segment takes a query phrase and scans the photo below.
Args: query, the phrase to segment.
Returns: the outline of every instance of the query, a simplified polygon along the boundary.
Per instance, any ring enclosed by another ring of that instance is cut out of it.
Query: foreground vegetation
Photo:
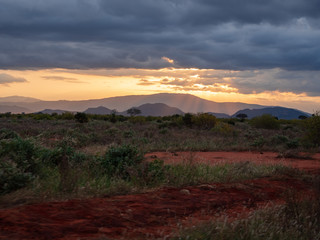
[[[143,155],[135,146],[125,145],[109,148],[103,155],[89,155],[76,151],[65,142],[52,149],[38,146],[30,140],[23,139],[12,133],[13,138],[8,138],[1,141],[0,157],[4,160],[0,162],[1,167],[0,178],[0,194],[7,194],[22,188],[29,189],[39,195],[50,197],[87,196],[93,196],[103,194],[121,194],[140,191],[144,189],[165,186],[174,186],[178,187],[203,183],[232,181],[280,174],[289,170],[285,167],[275,165],[271,166],[255,165],[249,162],[228,164],[210,165],[195,162],[191,155],[184,163],[173,165],[165,165],[162,160],[156,159],[151,162],[143,162]]]
[[[168,117],[126,117],[114,115],[83,115],[79,116],[68,113],[60,115],[35,114],[23,115],[1,115],[0,122],[0,194],[6,194],[27,187],[49,196],[68,193],[84,195],[97,195],[103,193],[126,192],[148,187],[154,187],[166,185],[179,186],[204,182],[229,180],[236,177],[241,179],[247,173],[242,169],[236,174],[232,173],[242,166],[233,165],[211,166],[188,164],[172,166],[165,166],[161,159],[156,159],[152,162],[143,162],[143,156],[146,152],[155,151],[172,151],[255,150],[261,151],[266,150],[277,151],[282,154],[293,155],[299,152],[312,152],[317,151],[319,140],[320,124],[320,117],[318,113],[309,119],[285,121],[266,116],[259,117],[248,121],[241,119],[217,119],[213,116],[208,114],[186,114],[182,116],[176,115]],[[260,170],[250,170],[251,177],[269,174],[267,167],[257,175]],[[255,168],[249,165],[245,168]]]
[[[218,239],[225,240],[254,240],[267,240],[301,240],[320,239],[320,205],[319,198],[315,200],[316,199],[299,200],[295,194],[291,194],[287,197],[285,205],[277,205],[256,211],[250,214],[248,217],[230,220],[226,217],[221,219],[199,225],[194,227],[181,229],[180,236],[172,239],[178,240],[214,240]]]
[[[292,120],[278,120],[270,116],[262,116],[251,120],[239,119],[218,119],[208,114],[204,114],[163,117],[143,117],[137,116],[127,117],[112,115],[101,116],[97,115],[82,115],[77,117],[69,113],[60,115],[34,114],[19,115],[5,114],[0,115],[0,204],[28,201],[23,199],[45,200],[125,194],[143,191],[164,186],[180,187],[215,182],[231,182],[268,176],[279,177],[286,175],[305,179],[319,188],[319,181],[297,170],[278,165],[256,165],[248,162],[227,164],[209,165],[194,162],[192,155],[182,163],[173,165],[165,165],[161,159],[154,159],[150,162],[144,161],[144,154],[153,151],[207,151],[226,150],[241,151],[245,150],[262,151],[277,151],[279,155],[299,157],[298,152],[313,153],[319,151],[320,139],[320,118],[319,113],[308,119]],[[307,203],[291,197],[284,206],[278,206],[253,213],[248,218],[209,223],[189,229],[183,229],[178,239],[319,239],[320,204],[319,198],[309,199]]]

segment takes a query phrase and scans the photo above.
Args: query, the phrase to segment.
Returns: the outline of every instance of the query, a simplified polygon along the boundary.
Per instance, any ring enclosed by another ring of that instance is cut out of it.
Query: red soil
[[[308,156],[305,154],[301,153],[299,158],[289,158],[283,157],[277,153],[271,152],[154,152],[146,155],[146,159],[150,160],[156,157],[163,160],[168,164],[180,163],[184,161],[202,162],[205,163],[214,164],[236,162],[242,162],[246,161],[253,162],[259,164],[279,164],[301,169],[304,170],[314,172],[319,172],[320,168],[320,153],[318,153]]]
[[[280,202],[283,198],[282,193],[293,188],[302,194],[309,194],[310,188],[303,181],[287,178],[276,179],[264,178],[235,183],[211,184],[189,187],[183,189],[173,188],[164,188],[141,194],[68,201],[33,204],[4,209],[0,209],[0,239],[97,239],[103,237],[111,238],[142,239],[167,236],[177,229],[177,223],[185,224],[225,214],[236,217],[237,214],[245,213],[270,202]],[[258,155],[268,156],[276,161],[282,161],[273,158],[271,153],[262,154],[232,153],[209,153],[196,153],[196,157],[204,161],[227,161],[237,159],[259,161]],[[167,156],[166,161],[177,161],[184,156],[188,157],[188,153],[178,153],[178,156],[170,156],[165,153],[152,153],[160,157]],[[319,167],[319,160],[315,160],[314,166],[307,160],[302,160],[307,162],[306,170],[310,167]],[[304,165],[299,161],[298,167],[304,167]]]

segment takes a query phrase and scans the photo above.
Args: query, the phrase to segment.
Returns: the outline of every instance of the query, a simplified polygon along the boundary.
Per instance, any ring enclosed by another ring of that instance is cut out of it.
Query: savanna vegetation
[[[7,114],[0,114],[0,203],[11,201],[32,201],[110,195],[131,193],[164,186],[173,186],[180,187],[212,182],[227,182],[267,176],[281,176],[288,173],[301,177],[305,175],[288,167],[236,163],[232,164],[209,165],[192,162],[192,159],[183,163],[174,165],[165,165],[161,159],[156,158],[150,162],[143,161],[146,152],[163,151],[276,151],[282,156],[293,156],[298,157],[301,152],[311,154],[319,151],[320,139],[320,116],[317,112],[310,118],[294,120],[279,120],[269,115],[265,115],[249,120],[243,117],[231,119],[218,119],[209,114],[190,114],[161,117],[144,117],[133,114],[129,117],[115,115],[90,115],[82,113],[46,114]],[[191,229],[184,229],[179,239],[265,239],[264,231],[273,231],[273,239],[316,239],[319,235],[319,220],[319,202],[308,202],[313,210],[308,209],[305,201],[295,204],[293,209],[289,200],[286,205],[269,210],[262,210],[249,216],[247,220],[226,221],[198,226]],[[308,236],[303,232],[307,227],[316,233]],[[280,223],[289,218],[285,227]],[[300,235],[305,237],[293,238]]]

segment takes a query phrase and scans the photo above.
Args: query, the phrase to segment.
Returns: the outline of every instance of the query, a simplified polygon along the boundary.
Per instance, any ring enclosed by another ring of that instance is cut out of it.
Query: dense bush
[[[257,128],[270,129],[279,129],[280,125],[279,121],[272,116],[273,115],[267,114],[263,114],[265,115],[255,117],[250,120],[251,125]]]
[[[318,112],[311,117],[305,120],[305,126],[307,130],[307,131],[306,135],[308,140],[314,145],[319,146],[320,144],[320,113]]]
[[[85,123],[89,121],[87,114],[82,112],[77,112],[74,116],[75,120],[80,123]]]
[[[9,129],[4,128],[0,130],[0,140],[5,139],[17,138],[18,136],[18,134],[16,132]]]
[[[37,160],[38,150],[34,144],[31,141],[22,139],[19,137],[15,137],[11,139],[5,139],[0,141],[0,194],[2,194],[10,192],[26,186],[32,179],[34,179],[38,171],[38,164]]]
[[[140,153],[136,147],[129,145],[121,145],[123,146],[111,147],[101,159],[101,164],[107,174],[111,176],[114,175],[125,178],[128,178],[129,174],[128,173],[128,167],[135,166],[141,163],[143,159],[143,155]]]
[[[198,114],[193,116],[192,119],[193,124],[198,127],[202,129],[211,129],[215,126],[217,122],[217,118],[214,116],[210,114],[206,113],[200,113]]]
[[[154,161],[150,162],[144,162],[140,164],[129,169],[130,179],[130,180],[138,185],[145,187],[146,186],[155,186],[160,185],[165,182],[167,170],[170,168],[168,165],[164,165],[164,161],[159,159],[155,159]]]
[[[85,154],[77,152],[71,147],[66,144],[64,145],[60,145],[53,149],[42,149],[39,157],[41,162],[46,165],[49,166],[59,166],[61,163],[62,159],[66,159],[68,162],[69,166],[74,166],[82,164],[88,158]]]
[[[31,173],[29,172],[26,172],[24,168],[20,167],[17,166],[17,164],[10,160],[1,158],[0,165],[0,195],[8,193],[24,187],[31,181],[36,177]]]
[[[192,120],[193,116],[191,113],[186,113],[182,118],[183,123],[187,126],[190,127],[192,126],[193,122]]]
[[[0,143],[0,159],[6,159],[13,162],[15,165],[16,163],[17,168],[24,169],[24,171],[34,173],[37,171],[37,158],[38,150],[35,145],[31,141],[17,137],[9,140],[2,140]]]

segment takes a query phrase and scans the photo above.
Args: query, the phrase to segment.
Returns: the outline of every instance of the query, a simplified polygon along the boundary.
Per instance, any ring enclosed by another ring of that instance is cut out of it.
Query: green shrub
[[[18,135],[15,131],[8,129],[4,128],[0,130],[0,140],[4,139],[8,139],[17,138],[18,136]]]
[[[292,139],[290,140],[286,143],[286,145],[287,147],[291,149],[293,149],[298,148],[300,144],[299,145],[299,140],[297,139]]]
[[[265,139],[262,137],[258,137],[260,138],[256,138],[250,145],[251,146],[260,148],[261,147],[266,143]]]
[[[82,112],[77,112],[74,116],[75,120],[80,123],[85,123],[89,121],[87,114]]]
[[[287,137],[283,135],[276,135],[272,137],[271,142],[274,144],[280,144],[287,143],[289,141],[288,137]]]
[[[102,158],[101,160],[101,164],[104,169],[108,175],[113,176],[111,175],[116,175],[124,178],[128,178],[129,174],[128,173],[128,167],[135,166],[142,162],[143,158],[143,155],[138,151],[136,147],[129,145],[123,145],[121,146],[115,147],[111,147]]]
[[[222,122],[218,122],[215,126],[215,127],[211,129],[213,132],[219,135],[224,136],[233,136],[237,135],[237,131],[234,129],[233,125],[231,125],[227,123]]]
[[[131,181],[132,181],[138,185],[145,187],[146,186],[153,187],[151,186],[156,186],[160,185],[165,182],[167,170],[169,169],[169,166],[164,166],[164,161],[159,159],[155,159],[154,161],[150,162],[144,162],[140,164],[137,166],[135,166],[128,170],[129,172]]]
[[[31,141],[23,139],[19,137],[8,140],[2,140],[0,143],[0,159],[7,159],[15,164],[16,164],[17,168],[23,169],[24,171],[29,172],[35,173],[37,170],[37,158],[38,150],[34,144]]]
[[[279,120],[275,119],[272,115],[268,114],[263,114],[265,115],[255,117],[250,120],[251,125],[257,128],[270,129],[279,129],[280,125]]]
[[[0,194],[8,193],[10,192],[26,186],[32,179],[34,179],[39,170],[39,167],[37,159],[38,154],[38,150],[32,142],[28,140],[21,139],[20,136],[12,139],[7,139],[0,141]]]
[[[198,127],[202,129],[207,129],[205,130],[211,129],[215,126],[217,122],[217,118],[214,116],[210,114],[206,113],[200,113],[198,114],[193,116],[192,119],[193,124]]]
[[[1,159],[0,164],[0,195],[12,192],[28,185],[28,183],[32,181],[35,177],[32,173],[24,171],[26,170],[20,167],[17,167],[17,164],[12,161]]]
[[[70,112],[65,112],[60,115],[59,116],[60,119],[67,120],[73,120],[74,118],[74,114]]]
[[[305,122],[305,126],[307,131],[306,136],[307,138],[313,145],[318,146],[320,145],[320,113],[318,112],[314,114],[313,115],[313,116],[309,118],[304,120]]]
[[[61,160],[65,157],[68,161],[68,164],[72,166],[81,165],[88,158],[85,154],[77,152],[71,147],[66,144],[62,145],[63,144],[59,144],[61,145],[53,149],[42,149],[42,150],[39,157],[41,162],[46,165],[51,166],[58,166],[61,164]]]

